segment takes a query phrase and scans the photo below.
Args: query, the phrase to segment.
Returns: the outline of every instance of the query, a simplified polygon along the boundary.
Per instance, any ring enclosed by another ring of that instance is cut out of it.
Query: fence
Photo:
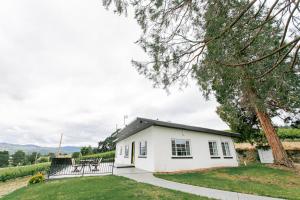
[[[50,168],[48,175],[49,179],[50,177],[59,176],[77,176],[92,175],[113,174],[114,162],[114,158],[99,159],[95,159],[81,160],[77,163],[75,163],[75,160],[70,158],[57,158],[52,160]]]

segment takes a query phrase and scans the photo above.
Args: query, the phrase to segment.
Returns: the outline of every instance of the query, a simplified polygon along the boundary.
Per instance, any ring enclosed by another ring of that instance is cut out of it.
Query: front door
[[[131,164],[133,164],[134,166],[135,158],[135,142],[132,142],[132,146],[131,157]]]

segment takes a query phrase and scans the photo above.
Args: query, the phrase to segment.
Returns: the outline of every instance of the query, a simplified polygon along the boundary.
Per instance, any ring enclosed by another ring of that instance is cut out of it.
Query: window
[[[209,146],[210,156],[213,157],[219,158],[218,155],[217,142],[215,141],[209,141],[208,144],[209,142]]]
[[[191,156],[190,149],[190,142],[189,140],[181,139],[172,139],[172,156],[179,157],[189,157]]]
[[[128,158],[129,152],[129,146],[127,145],[125,145],[125,156],[124,157]]]
[[[227,142],[221,142],[221,144],[224,158],[225,157],[231,157],[230,148],[229,147],[229,143]]]
[[[139,143],[139,157],[146,157],[147,155],[147,141],[143,141]]]
[[[119,155],[122,155],[122,146],[120,146]]]

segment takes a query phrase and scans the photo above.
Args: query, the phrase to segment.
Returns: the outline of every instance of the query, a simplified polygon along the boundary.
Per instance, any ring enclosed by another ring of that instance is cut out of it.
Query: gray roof
[[[218,135],[233,137],[238,137],[241,135],[238,133],[233,133],[222,131],[210,129],[199,127],[186,125],[168,122],[143,118],[138,117],[137,119],[136,119],[128,125],[118,132],[116,141],[120,141],[145,129],[152,126],[156,126],[172,128],[178,129],[191,131],[195,131],[201,133],[208,133]]]

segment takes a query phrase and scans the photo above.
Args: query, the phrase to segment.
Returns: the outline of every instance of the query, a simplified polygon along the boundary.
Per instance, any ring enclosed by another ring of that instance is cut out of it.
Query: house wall
[[[138,133],[131,136],[119,142],[117,142],[116,147],[115,164],[118,165],[130,165],[131,163],[132,142],[134,141],[135,143],[135,167],[149,171],[154,171],[154,154],[153,133],[152,131],[153,127],[146,128],[148,129],[143,130]],[[147,141],[147,156],[148,157],[144,158],[139,157],[139,142],[141,141]],[[129,145],[129,156],[125,158],[125,145]],[[120,147],[122,147],[122,155],[119,154],[120,150]]]
[[[237,155],[234,146],[233,141],[230,137],[198,132],[182,130],[172,128],[168,128],[156,126],[152,126],[152,138],[155,146],[154,153],[155,157],[154,164],[154,171],[159,172],[165,172],[185,170],[191,170],[195,169],[215,167],[232,166],[238,166]],[[189,139],[190,143],[191,153],[192,159],[186,159],[172,158],[171,139]],[[213,159],[210,157],[208,141],[213,140],[217,142],[218,153],[220,157],[219,159]],[[221,146],[221,141],[229,141],[230,151],[233,158],[231,159],[224,159]]]
[[[156,172],[167,172],[185,170],[191,170],[203,168],[231,166],[238,166],[237,155],[231,138],[226,136],[221,136],[212,134],[195,132],[156,126],[152,126],[138,133],[116,143],[116,155],[115,159],[116,165],[131,165],[131,145],[134,140],[135,142],[135,167],[149,171]],[[191,154],[192,158],[187,159],[179,158],[172,158],[171,139],[189,139],[190,141]],[[210,157],[208,141],[216,141],[220,159],[213,159]],[[232,159],[224,159],[221,146],[221,141],[226,141],[229,143]],[[139,142],[146,140],[147,142],[147,158],[139,158]],[[125,145],[129,145],[129,156],[125,159]],[[119,154],[120,148],[122,145],[122,155]]]

